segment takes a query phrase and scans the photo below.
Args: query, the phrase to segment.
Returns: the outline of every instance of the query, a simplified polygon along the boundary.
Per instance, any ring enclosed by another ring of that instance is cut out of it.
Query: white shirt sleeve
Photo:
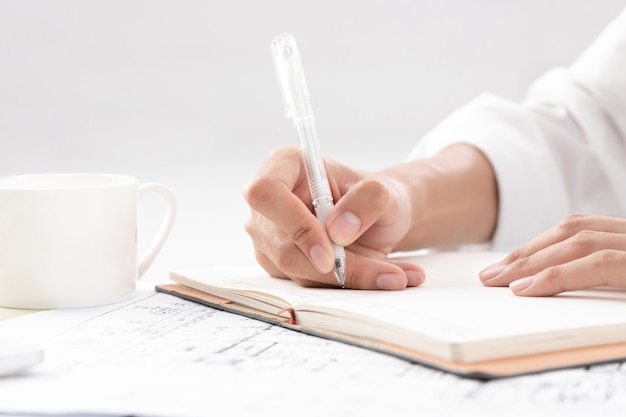
[[[617,216],[626,216],[626,9],[570,67],[554,69],[543,76],[531,86],[523,103],[515,103],[490,95],[482,95],[445,119],[424,137],[410,154],[409,159],[431,157],[451,144],[460,143],[472,144],[482,151],[491,162],[497,177],[499,192],[499,206],[498,223],[492,243],[494,247],[505,250],[512,249],[557,223],[571,212],[587,212]]]

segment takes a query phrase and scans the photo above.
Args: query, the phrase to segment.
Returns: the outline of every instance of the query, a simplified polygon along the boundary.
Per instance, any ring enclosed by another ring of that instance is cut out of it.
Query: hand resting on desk
[[[553,295],[561,292],[603,286],[626,288],[626,279],[624,273],[626,269],[626,219],[622,218],[583,214],[572,214],[556,226],[543,233],[506,257],[503,261],[486,268],[480,275],[481,281],[488,286],[498,286],[509,285],[515,294],[526,296],[542,296]]]

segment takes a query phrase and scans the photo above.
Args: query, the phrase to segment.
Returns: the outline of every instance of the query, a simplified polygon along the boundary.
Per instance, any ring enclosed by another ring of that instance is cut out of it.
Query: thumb
[[[354,242],[368,229],[382,217],[389,199],[389,192],[382,182],[372,179],[364,179],[353,186],[343,195],[327,219],[327,231],[331,240],[340,245],[347,246]]]

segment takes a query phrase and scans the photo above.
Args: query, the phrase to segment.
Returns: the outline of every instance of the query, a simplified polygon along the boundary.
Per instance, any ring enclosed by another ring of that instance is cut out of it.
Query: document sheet
[[[0,378],[0,415],[13,413],[126,415],[147,416],[267,415],[332,416],[368,415],[409,415],[448,416],[462,411],[464,416],[567,415],[622,415],[626,409],[626,365],[616,363],[485,382],[465,379],[360,348],[295,332],[255,320],[206,307],[165,294],[146,291],[133,300],[117,305],[86,309],[46,311],[0,322],[0,335],[41,344],[45,350],[44,362],[23,375]]]

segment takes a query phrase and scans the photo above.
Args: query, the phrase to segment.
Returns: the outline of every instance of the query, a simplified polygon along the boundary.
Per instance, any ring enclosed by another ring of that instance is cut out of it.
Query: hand
[[[326,229],[322,226],[313,213],[310,193],[300,150],[294,147],[283,147],[274,151],[260,168],[256,176],[244,191],[244,196],[251,209],[251,213],[246,223],[246,230],[252,238],[258,263],[272,276],[291,279],[303,286],[337,286],[336,278],[332,272],[334,265],[331,240],[345,247],[347,256],[346,287],[356,289],[379,289],[398,290],[410,286],[420,285],[424,280],[424,271],[415,264],[387,259],[388,255],[409,230],[411,218],[409,199],[404,190],[391,177],[357,171],[332,161],[324,161],[336,206],[327,219]]]
[[[501,286],[508,285],[517,296],[549,296],[562,292],[604,286],[626,288],[626,219],[622,218],[582,214],[572,214],[558,225],[535,238],[521,248],[513,252],[502,261],[487,268],[480,273],[480,279],[486,286]]]

